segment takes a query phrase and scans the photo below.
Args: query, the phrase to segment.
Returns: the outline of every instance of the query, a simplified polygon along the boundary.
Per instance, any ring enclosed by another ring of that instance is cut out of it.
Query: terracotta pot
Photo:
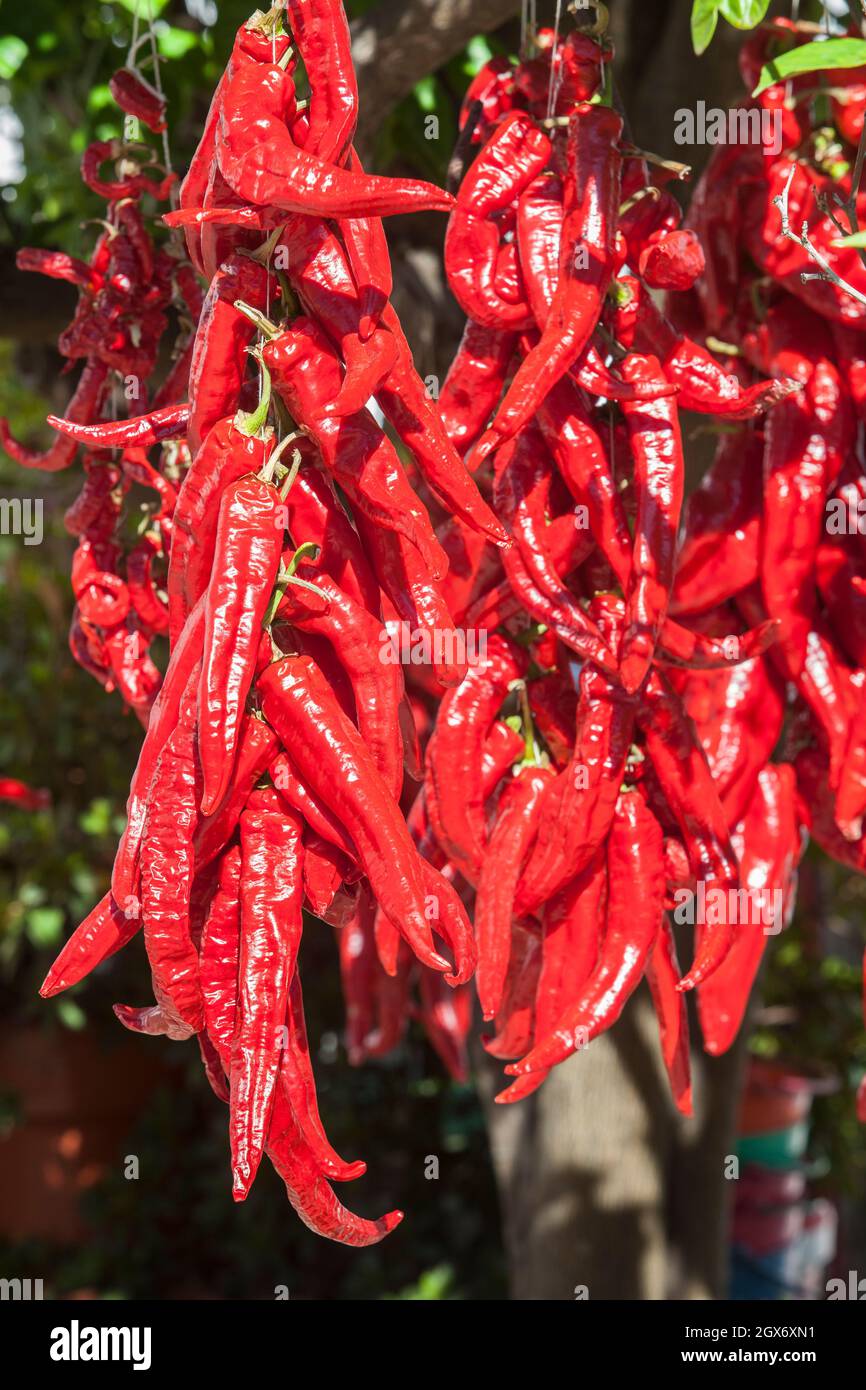
[[[170,1074],[159,1056],[145,1046],[123,1039],[111,1049],[101,1047],[92,1034],[35,1028],[5,1029],[0,1036],[0,1074],[4,1090],[13,1093],[19,1116],[10,1133],[0,1140],[0,1236],[12,1241],[33,1237],[70,1243],[82,1239],[87,1231],[79,1210],[79,1198],[112,1168],[119,1172],[125,1157],[124,1139],[134,1118],[158,1085]]]
[[[751,1059],[738,1117],[737,1133],[743,1137],[785,1130],[808,1120],[814,1096],[826,1094],[837,1088],[836,1079],[818,1070],[793,1064]]]

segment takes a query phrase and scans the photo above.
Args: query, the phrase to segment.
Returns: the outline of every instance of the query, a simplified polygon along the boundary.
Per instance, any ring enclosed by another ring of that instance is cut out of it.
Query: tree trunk
[[[553,1071],[538,1092],[515,1105],[497,1106],[492,1098],[504,1085],[501,1067],[477,1048],[475,1062],[501,1204],[512,1297],[518,1300],[568,1300],[580,1297],[608,1300],[718,1299],[724,1296],[730,1185],[725,1176],[725,1159],[733,1150],[735,1116],[745,1052],[746,1028],[731,1051],[720,1060],[693,1053],[695,1116],[683,1119],[672,1106],[660,1055],[655,1018],[647,990],[642,986],[614,1028]]]

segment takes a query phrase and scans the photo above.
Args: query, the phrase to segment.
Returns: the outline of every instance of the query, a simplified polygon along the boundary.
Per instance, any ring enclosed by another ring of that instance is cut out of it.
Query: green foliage
[[[706,51],[715,33],[719,17],[724,17],[734,28],[747,30],[753,28],[763,21],[769,7],[769,0],[693,0],[691,18],[691,31],[694,50],[699,55]]]
[[[821,72],[866,66],[866,40],[851,38],[832,38],[806,44],[779,55],[763,68],[753,96],[757,96],[771,86],[795,76],[811,72]]]
[[[866,880],[830,860],[813,846],[809,850],[801,869],[798,905],[793,925],[774,942],[760,992],[766,1017],[779,1021],[761,1023],[750,1042],[756,1054],[821,1068],[839,1085],[833,1093],[815,1102],[811,1152],[820,1170],[826,1171],[828,1193],[860,1192],[866,1179],[866,1130],[856,1121],[855,1100],[857,1085],[866,1070],[866,1039],[863,1032],[862,965],[866,923]]]

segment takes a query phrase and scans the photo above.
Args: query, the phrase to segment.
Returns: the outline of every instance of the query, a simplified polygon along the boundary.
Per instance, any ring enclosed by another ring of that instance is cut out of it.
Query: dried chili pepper
[[[215,545],[214,566],[205,601],[205,628],[199,697],[198,742],[203,786],[200,806],[203,815],[209,815],[220,804],[229,784],[246,698],[254,679],[261,625],[270,602],[280,560],[283,536],[280,496],[274,487],[257,477],[248,476],[228,486],[222,496]]]
[[[542,793],[554,774],[548,768],[525,766],[506,787],[499,801],[493,826],[485,848],[478,885],[475,919],[479,955],[476,983],[484,1019],[493,1019],[499,1012],[504,992],[510,952],[510,935],[515,893],[523,865],[536,832],[542,804]]]
[[[291,753],[304,779],[344,824],[350,823],[359,858],[383,911],[422,961],[435,969],[448,970],[448,963],[435,952],[424,912],[424,889],[415,851],[398,810],[356,730],[338,706],[314,662],[309,657],[290,657],[269,666],[258,681],[264,715]]]
[[[302,927],[302,839],[300,819],[291,815],[272,788],[253,791],[239,820],[242,865],[240,943],[238,970],[238,1005],[231,1045],[231,1135],[234,1200],[244,1200],[252,1184],[264,1149],[277,1081],[290,982],[294,974]]]

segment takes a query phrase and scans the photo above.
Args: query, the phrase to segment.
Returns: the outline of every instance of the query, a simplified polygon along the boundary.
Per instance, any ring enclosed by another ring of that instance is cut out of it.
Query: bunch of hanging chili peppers
[[[137,67],[128,65],[114,74],[109,87],[125,118],[126,139],[92,143],[84,152],[81,168],[84,183],[107,203],[99,235],[87,262],[60,252],[23,248],[16,257],[19,268],[73,283],[80,291],[76,313],[57,344],[69,371],[83,362],[77,386],[67,408],[67,428],[45,452],[27,448],[12,437],[7,422],[0,418],[0,444],[12,458],[26,468],[55,472],[70,468],[84,442],[84,485],[64,517],[67,530],[78,539],[72,563],[72,588],[76,600],[68,642],[75,660],[108,690],[116,689],[146,727],[161,676],[149,653],[154,638],[167,632],[167,605],[162,583],[167,562],[177,485],[189,456],[183,443],[167,445],[152,463],[137,425],[117,421],[122,411],[147,409],[154,373],[162,380],[153,397],[153,406],[185,404],[193,328],[200,314],[202,297],[197,278],[181,247],[156,244],[149,223],[171,191],[175,177],[163,164],[157,181],[145,171],[161,157],[141,136],[141,126],[154,134],[165,131],[165,101]],[[132,543],[123,541],[124,502],[134,486],[146,489]],[[167,373],[159,359],[173,307],[178,330]],[[102,172],[106,165],[115,166],[112,178]]]
[[[858,316],[797,299],[792,280],[759,275],[767,312],[756,319],[737,294],[715,325],[704,301],[729,264],[748,204],[711,211],[743,176],[707,179],[688,227],[667,185],[671,172],[630,145],[607,97],[611,46],[597,32],[535,33],[519,63],[496,58],[475,77],[462,107],[456,197],[415,181],[366,176],[353,147],[358,98],[345,17],[338,0],[290,0],[241,26],[169,226],[183,229],[190,260],[209,285],[189,353],[187,397],[114,424],[54,421],[64,438],[98,444],[101,467],[174,438],[190,450],[168,531],[167,672],[150,715],[108,893],[67,942],[42,987],[47,996],[74,985],[143,929],[155,1004],[115,1009],[132,1030],[198,1040],[211,1086],[228,1103],[234,1195],[244,1199],[266,1152],[301,1218],[318,1233],[358,1246],[382,1239],[401,1213],[368,1222],[345,1209],[331,1187],[365,1171],[330,1147],[318,1111],[297,962],[305,914],[336,928],[352,1063],[388,1052],[416,1016],[453,1075],[466,1076],[474,975],[491,1055],[510,1061],[505,1104],[530,1094],[553,1067],[613,1024],[642,978],[650,985],[675,1104],[691,1110],[686,993],[695,987],[706,1049],[721,1053],[738,1033],[766,941],[765,921],[736,923],[727,905],[739,887],[783,899],[776,930],[790,919],[806,829],[844,862],[866,869],[859,611],[861,541],[831,548],[821,533],[825,498],[863,486],[852,352],[842,365],[837,334]],[[446,272],[468,325],[437,402],[419,378],[394,308],[383,216],[420,209],[447,211]],[[708,477],[684,508],[681,410],[716,418],[720,450]],[[722,902],[697,928],[692,963],[681,977],[668,911],[685,895]],[[429,665],[394,658],[394,635],[408,628]],[[726,362],[711,350],[724,327]],[[481,639],[470,662],[464,635]]]

